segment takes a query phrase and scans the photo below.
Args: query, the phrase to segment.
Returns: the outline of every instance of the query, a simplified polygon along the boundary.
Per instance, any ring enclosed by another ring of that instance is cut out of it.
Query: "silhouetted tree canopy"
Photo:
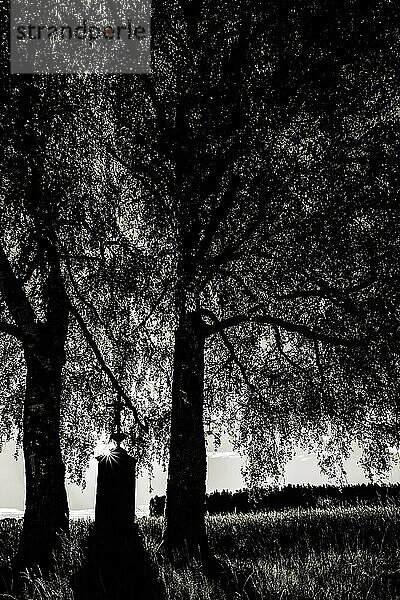
[[[154,204],[143,202],[142,234],[159,240],[174,268],[167,279],[165,298],[171,302],[176,324],[184,311],[198,314],[206,329],[206,427],[218,439],[224,426],[249,458],[248,481],[279,473],[300,438],[308,439],[311,448],[318,447],[321,463],[330,474],[340,476],[340,458],[348,456],[350,439],[356,439],[364,449],[364,464],[377,473],[387,471],[395,454],[388,451],[397,445],[397,312],[399,271],[396,257],[399,237],[397,194],[396,143],[399,131],[395,21],[398,10],[392,3],[330,2],[238,3],[230,7],[205,1],[196,13],[190,1],[182,6],[159,2],[154,7],[154,75],[138,78],[137,85],[143,98],[140,126],[142,141],[130,148],[127,138],[115,138],[114,156],[146,189],[153,190]]]
[[[5,129],[2,210],[6,254],[39,316],[45,304],[48,244],[57,251],[62,279],[79,326],[71,318],[64,386],[63,441],[74,451],[66,455],[69,468],[81,473],[95,438],[109,419],[105,401],[111,394],[99,353],[114,374],[150,425],[151,435],[142,436],[139,451],[150,469],[154,455],[164,457],[169,443],[170,463],[167,522],[192,532],[194,546],[203,535],[206,453],[203,434],[213,434],[216,444],[225,430],[237,449],[247,457],[246,478],[253,488],[272,475],[278,478],[299,441],[317,451],[324,471],[340,477],[342,460],[349,454],[353,439],[362,447],[365,469],[382,476],[398,456],[398,362],[399,238],[397,146],[399,131],[398,53],[398,7],[389,1],[252,2],[245,0],[232,4],[187,1],[153,3],[153,74],[130,77],[89,76],[61,78],[38,78],[34,101],[25,102],[33,82],[20,77],[10,84],[10,109],[1,115]],[[23,157],[34,149],[41,159],[41,201],[38,205],[28,195],[34,172]],[[14,366],[21,367],[21,354],[11,354],[8,336],[3,352],[12,364],[4,378],[15,397],[21,392]],[[21,418],[21,407],[6,394],[3,435]],[[12,321],[6,310],[2,332],[9,335]],[[170,439],[167,430],[170,409],[172,423]],[[134,430],[132,414],[125,422]],[[15,195],[15,179],[22,188]]]

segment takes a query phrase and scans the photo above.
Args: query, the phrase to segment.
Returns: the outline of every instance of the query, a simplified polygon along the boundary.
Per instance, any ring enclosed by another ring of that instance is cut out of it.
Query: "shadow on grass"
[[[104,539],[94,532],[88,537],[83,559],[80,569],[73,577],[71,583],[75,600],[133,600],[164,600],[166,596],[164,586],[160,580],[157,567],[151,559],[144,546],[138,527],[135,523],[125,535],[123,543],[108,536]]]

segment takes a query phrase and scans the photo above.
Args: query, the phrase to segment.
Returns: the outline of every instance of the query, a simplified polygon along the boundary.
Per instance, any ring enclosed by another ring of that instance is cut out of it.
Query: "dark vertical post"
[[[99,577],[100,588],[104,590],[104,595],[95,595],[94,598],[100,598],[106,600],[128,600],[132,595],[135,584],[133,569],[137,553],[137,533],[134,521],[135,511],[135,471],[136,461],[123,448],[117,447],[107,455],[98,457],[98,469],[95,514],[94,543],[94,565]]]
[[[76,600],[155,600],[164,599],[164,591],[158,580],[157,571],[148,558],[135,520],[135,477],[136,459],[131,456],[120,445],[126,436],[121,430],[121,412],[124,407],[120,398],[110,405],[114,410],[114,426],[111,438],[117,446],[107,454],[98,457],[98,468],[95,513],[94,535],[88,539],[87,557],[82,569],[75,578],[74,593]]]
[[[122,448],[116,448],[111,451],[109,455],[98,457],[98,470],[95,515],[95,523],[96,535],[103,539],[106,543],[111,544],[123,545],[128,531],[133,525],[135,513],[135,473],[136,461]]]

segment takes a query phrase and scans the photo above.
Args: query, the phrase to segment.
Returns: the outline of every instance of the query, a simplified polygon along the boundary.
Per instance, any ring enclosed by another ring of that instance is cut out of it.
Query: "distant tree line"
[[[213,492],[206,495],[206,509],[208,514],[227,513],[243,513],[294,508],[315,508],[333,506],[354,506],[360,504],[377,503],[388,504],[386,503],[400,504],[400,484],[381,485],[371,484],[361,484],[342,487],[331,485],[314,486],[310,485],[294,485],[290,484],[280,489],[276,488],[261,488],[254,490],[240,490],[233,492],[226,490]],[[149,506],[150,516],[163,516],[165,507],[165,496],[156,496],[151,498]]]

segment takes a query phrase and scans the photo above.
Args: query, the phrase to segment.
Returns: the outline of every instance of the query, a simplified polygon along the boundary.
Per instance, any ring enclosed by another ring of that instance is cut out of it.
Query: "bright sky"
[[[14,508],[22,510],[24,506],[24,476],[23,461],[21,453],[16,461],[14,457],[15,447],[13,443],[5,444],[3,451],[0,455],[0,508]],[[208,473],[207,490],[212,491],[216,489],[238,489],[245,486],[241,475],[242,458],[233,453],[226,442],[221,452],[210,452],[208,459]],[[328,479],[320,475],[315,456],[303,453],[299,450],[296,457],[289,463],[286,469],[286,483],[298,484],[305,483],[319,484],[328,483]],[[82,491],[78,486],[71,484],[67,486],[68,490],[70,509],[73,510],[94,508],[96,481],[97,460],[93,459],[87,472],[86,481],[86,489]],[[150,497],[155,494],[161,495],[165,492],[166,475],[160,467],[156,467],[152,486],[154,491],[149,494],[149,477],[139,477],[137,484],[137,507],[147,505]],[[356,448],[353,456],[346,462],[346,470],[349,483],[360,483],[365,481],[362,470],[357,463],[359,453]],[[390,481],[400,482],[400,468],[396,467],[391,474]]]

